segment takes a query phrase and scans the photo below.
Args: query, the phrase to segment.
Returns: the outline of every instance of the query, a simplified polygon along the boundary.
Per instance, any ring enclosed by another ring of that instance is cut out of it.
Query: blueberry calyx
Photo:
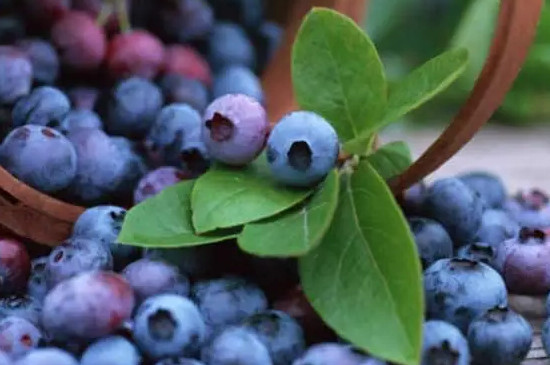
[[[116,211],[111,211],[109,214],[112,219],[116,222],[122,222],[124,219],[126,212],[127,211],[114,212]]]
[[[454,258],[450,260],[451,265],[450,269],[453,270],[456,268],[460,268],[467,269],[477,267],[479,263],[478,261],[467,258]]]
[[[526,227],[522,227],[519,233],[519,237],[518,242],[523,244],[528,243],[544,243],[546,240],[546,233],[543,231],[538,229],[534,229]]]
[[[485,254],[489,256],[493,256],[495,253],[494,248],[489,244],[482,242],[476,242],[471,245],[471,251],[477,253],[481,253]]]
[[[201,153],[199,149],[195,148],[189,148],[191,149],[182,150],[180,154],[182,162],[184,162],[188,169],[195,173],[202,173],[206,171],[209,165],[208,160],[204,158],[203,154]],[[181,178],[189,178],[184,176]]]
[[[229,119],[219,113],[214,113],[212,119],[206,121],[206,127],[210,130],[212,139],[218,142],[222,142],[231,139],[234,131],[234,123]]]
[[[429,350],[429,356],[431,360],[429,363],[440,364],[456,364],[458,359],[460,355],[459,352],[452,348],[448,340],[444,340],[439,347],[431,347]]]
[[[287,153],[288,160],[290,165],[295,169],[300,171],[304,171],[308,170],[312,162],[312,151],[308,143],[304,141],[294,141],[291,146]]]
[[[148,319],[148,326],[152,337],[158,340],[163,341],[167,341],[172,339],[174,335],[177,324],[169,311],[163,310],[162,309],[157,311],[152,315]]]
[[[499,305],[487,311],[487,317],[490,322],[495,323],[503,322],[507,316],[509,312],[509,308],[505,305]]]

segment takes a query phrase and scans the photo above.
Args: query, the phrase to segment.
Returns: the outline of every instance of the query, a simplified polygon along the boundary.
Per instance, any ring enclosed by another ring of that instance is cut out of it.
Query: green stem
[[[126,0],[115,0],[116,10],[117,15],[121,32],[125,33],[130,31],[131,29],[131,25],[129,19],[128,12],[126,4]]]
[[[97,17],[96,22],[99,26],[104,27],[109,17],[113,12],[113,8],[111,4],[104,3],[101,8],[100,12]]]

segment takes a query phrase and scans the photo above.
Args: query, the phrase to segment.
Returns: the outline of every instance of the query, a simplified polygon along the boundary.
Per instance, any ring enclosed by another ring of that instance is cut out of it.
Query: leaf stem
[[[100,11],[96,19],[96,23],[101,27],[105,26],[109,17],[113,12],[113,8],[112,4],[107,3],[103,3],[101,7]]]
[[[131,30],[131,26],[128,14],[128,12],[126,0],[114,0],[115,2],[116,8],[116,12],[119,23],[119,25],[121,32],[126,33],[130,31]]]

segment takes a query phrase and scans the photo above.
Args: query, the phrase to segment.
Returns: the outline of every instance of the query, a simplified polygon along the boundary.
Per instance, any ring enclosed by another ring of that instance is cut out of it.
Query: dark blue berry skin
[[[16,103],[12,112],[12,121],[15,128],[23,125],[30,124],[45,126],[54,128],[59,126],[70,110],[70,102],[66,95],[61,90],[48,86],[43,86],[34,89],[30,94],[20,99]]]
[[[105,119],[106,128],[110,134],[140,138],[144,136],[152,125],[163,104],[163,97],[159,88],[148,80],[136,77],[132,77],[118,83],[112,91],[108,99],[100,102],[99,108],[106,108],[105,114]]]
[[[257,30],[254,38],[256,46],[259,69],[263,70],[268,64],[281,44],[284,34],[283,28],[279,25],[271,21],[267,21],[262,23],[260,27]]]
[[[366,360],[360,363],[360,365],[387,365],[387,363],[381,360],[374,358],[367,358]]]
[[[237,65],[229,66],[220,71],[215,77],[212,89],[212,94],[213,98],[218,98],[228,94],[243,94],[253,98],[262,103],[264,100],[264,95],[261,83],[259,79],[252,70],[246,67]]]
[[[507,196],[507,192],[501,179],[498,177],[492,174],[484,172],[472,172],[470,173],[459,176],[459,179],[467,185],[472,191],[477,192],[488,208],[498,209],[503,207]]]
[[[424,285],[427,315],[427,319],[437,319],[446,321],[454,325],[466,334],[471,322],[477,317],[490,309],[507,303],[507,294],[506,287],[502,278],[496,271],[487,265],[479,262],[463,259],[442,259],[430,266],[424,273]]]
[[[115,271],[120,271],[130,263],[140,258],[142,254],[142,250],[138,247],[127,245],[117,243],[117,238],[120,232],[126,213],[126,209],[115,206],[97,206],[88,209],[79,216],[73,227],[72,237],[73,236],[102,242],[110,251],[113,258],[113,263]]]
[[[249,29],[254,29],[259,27],[264,17],[264,2],[261,0],[212,0],[211,3],[217,20],[227,21],[237,23]]]
[[[446,229],[453,240],[455,247],[459,247],[473,242],[481,225],[483,210],[483,201],[466,185],[461,180],[454,178],[448,178],[436,181],[428,190],[425,201],[425,213],[431,218],[440,222]]]
[[[41,312],[42,308],[41,302],[29,295],[11,295],[9,296],[3,296],[0,300],[0,318],[4,318],[13,316],[25,319],[36,326],[40,325]]]
[[[27,40],[23,40],[17,44],[19,48],[23,50],[29,59],[32,65],[34,82],[38,84],[52,84],[56,81],[59,71],[59,67],[60,67],[58,55],[54,47],[48,42],[38,39],[31,39]]]
[[[134,191],[134,204],[138,204],[145,200],[157,195],[158,194],[168,187],[173,185],[185,179],[191,178],[192,174],[187,174],[182,170],[169,166],[165,166],[154,170],[146,174],[139,182]]]
[[[47,364],[64,365],[79,365],[78,361],[69,353],[57,348],[41,348],[30,352],[16,363],[18,365],[43,365]]]
[[[48,256],[44,256],[32,260],[31,267],[31,273],[28,282],[27,293],[41,303],[49,291],[49,287],[47,281],[47,266]]]
[[[209,335],[218,331],[222,328],[231,325],[237,324],[246,318],[254,314],[262,312],[267,309],[268,303],[265,295],[260,288],[244,279],[236,277],[228,277],[219,279],[201,281],[195,284],[192,291],[192,297],[199,309],[205,321]]]
[[[544,349],[547,354],[550,354],[550,318],[544,322],[542,330],[542,341]]]
[[[123,270],[122,274],[132,287],[136,297],[137,302],[140,303],[152,296],[168,293],[184,296],[188,296],[190,289],[189,281],[185,276],[181,275],[176,267],[160,260],[140,259],[130,264]]]
[[[164,294],[147,299],[139,308],[135,316],[135,323],[133,336],[141,351],[153,359],[159,360],[168,357],[188,356],[193,357],[197,354],[205,338],[205,325],[198,309],[191,301],[184,297],[173,294]]]
[[[0,365],[12,365],[11,359],[9,357],[6,353],[2,352],[0,352]]]
[[[468,341],[474,364],[483,365],[520,365],[527,355],[531,347],[533,336],[533,332],[529,323],[520,315],[505,307],[497,307],[488,311],[483,315],[471,323],[468,333]]]
[[[76,129],[81,128],[103,129],[103,124],[99,116],[94,112],[90,110],[82,109],[77,109],[69,112],[65,118],[61,121],[60,125],[56,129],[60,131],[65,134],[67,134]]]
[[[507,240],[512,239],[518,236],[520,228],[517,222],[513,220],[509,214],[503,210],[489,209],[484,212],[482,218],[482,222],[476,236],[476,241],[489,243],[489,244],[497,246]]]
[[[30,91],[32,83],[32,64],[22,52],[13,47],[4,46],[6,47],[0,47],[0,69],[3,71],[0,74],[0,104],[5,104],[9,105],[15,102],[20,98],[28,94]]]
[[[67,94],[74,108],[77,109],[93,110],[100,95],[99,89],[93,87],[87,86],[77,86],[67,90]]]
[[[111,270],[113,267],[113,259],[111,254],[107,247],[99,241],[85,238],[74,237],[52,250],[49,256],[46,269],[47,271],[47,279],[49,287],[52,288],[61,282],[84,272],[95,270]]]
[[[292,361],[301,355],[305,349],[304,333],[299,324],[292,318],[284,312],[273,310],[269,310],[249,317],[243,323],[244,327],[250,329],[255,333],[268,349],[274,365],[286,365],[292,363]]]
[[[497,253],[497,248],[493,245],[483,242],[477,242],[462,247],[458,249],[456,257],[481,262],[493,267],[495,266],[495,261]]]
[[[111,141],[115,144],[118,150],[118,155],[123,164],[123,170],[121,174],[121,178],[117,185],[113,194],[117,202],[125,203],[131,201],[133,196],[134,188],[146,173],[148,169],[145,159],[138,151],[138,144],[124,137],[117,136],[115,137],[111,137]]]
[[[176,0],[169,2],[165,2],[158,7],[158,24],[160,33],[164,34],[169,39],[179,42],[186,42],[203,39],[209,34],[214,24],[214,14],[209,4],[204,0]]]
[[[301,111],[289,114],[279,121],[271,132],[267,142],[267,159],[274,179],[279,182],[290,186],[303,187],[311,186],[319,182],[335,167],[339,151],[339,143],[337,134],[333,127],[319,115],[311,112]]]
[[[203,348],[201,357],[202,361],[210,365],[273,365],[268,351],[266,347],[258,337],[250,330],[240,327],[229,327],[220,332],[207,346]]]
[[[21,357],[38,346],[42,336],[41,332],[35,325],[23,318],[12,316],[0,320],[0,350],[6,353],[13,359]]]
[[[311,347],[299,358],[294,361],[291,365],[362,365],[365,360],[366,362],[366,356],[362,355],[357,352],[355,352],[351,346],[337,343],[320,343],[322,344],[317,344]]]
[[[402,201],[399,202],[404,212],[407,216],[420,216],[424,215],[424,203],[427,190],[426,186],[422,181],[412,186],[408,189],[404,191]]]
[[[239,94],[231,94],[216,99],[209,105],[204,115],[202,127],[202,138],[212,158],[232,166],[242,166],[248,164],[258,156],[264,147],[269,126],[265,109],[255,100],[245,95]]]
[[[76,150],[66,137],[51,128],[35,125],[27,125],[15,129],[6,137],[0,148],[0,164],[13,175],[27,184],[43,192],[50,193],[57,192],[68,187],[77,174],[77,157]]]
[[[209,93],[207,88],[203,83],[198,80],[189,78],[178,74],[167,74],[162,77],[159,82],[159,85],[162,91],[166,102],[169,103],[177,103],[188,104],[199,112],[203,112],[208,104],[209,98]]]
[[[550,227],[550,199],[545,193],[534,188],[533,190],[525,192],[521,192],[513,198],[508,200],[505,204],[505,209],[516,222],[522,227],[538,229]]]
[[[412,233],[413,233],[423,268],[425,269],[438,260],[445,258],[449,258],[453,256],[453,242],[442,225],[435,221],[430,219],[417,217],[413,217],[409,219],[409,223]]]
[[[253,69],[256,64],[256,58],[254,46],[243,28],[236,24],[227,22],[220,22],[215,25],[209,39],[209,50],[208,57],[210,64],[214,71],[219,71],[229,66],[238,65]]]
[[[189,358],[177,357],[179,358],[169,358],[161,360],[155,363],[154,365],[205,365],[205,364],[197,360]],[[1,362],[0,365],[2,365]]]
[[[133,365],[139,365],[141,362],[141,357],[135,346],[129,341],[123,337],[119,336],[113,336],[100,339],[88,347],[82,356],[80,365],[112,365],[116,364]]]
[[[422,358],[421,365],[440,365],[444,364],[463,365],[470,365],[470,353],[467,340],[455,326],[446,322],[435,320],[424,322],[423,331],[423,339]]]

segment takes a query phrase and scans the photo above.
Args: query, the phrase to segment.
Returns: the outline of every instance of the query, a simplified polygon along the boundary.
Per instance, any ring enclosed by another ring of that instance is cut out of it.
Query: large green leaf
[[[387,180],[403,172],[411,165],[412,161],[411,151],[405,142],[398,141],[387,144],[383,146],[367,157],[367,159],[371,165],[378,173],[381,177]]]
[[[235,168],[223,165],[216,165],[198,179],[191,195],[192,217],[193,225],[198,233],[210,232],[217,229],[238,226],[273,216],[286,210],[298,204],[311,194],[312,189],[296,189],[283,186],[275,182],[271,175],[264,154],[250,165],[242,168]]]
[[[405,219],[385,182],[366,161],[361,161],[355,173],[343,175],[340,190],[339,204],[330,228],[319,246],[300,260],[300,274],[303,288],[311,304],[324,320],[339,336],[374,355],[400,364],[415,365],[419,363],[423,314],[423,294],[421,280],[421,270],[413,239]]]
[[[220,231],[200,236],[196,235],[191,224],[191,215],[190,196],[194,181],[186,181],[167,188],[156,196],[148,199],[133,208],[127,213],[118,241],[123,243],[146,247],[157,247],[161,248],[193,246],[216,242],[235,237],[239,233],[240,229]]]
[[[242,250],[260,256],[286,257],[293,256],[302,256],[318,245],[326,232],[333,217],[337,205],[339,189],[339,177],[335,169],[328,176],[320,188],[306,204],[281,214],[262,221],[246,225],[237,240]]]
[[[373,44],[366,34],[350,19],[332,10],[316,8],[307,15],[299,31],[293,48],[292,65],[292,78],[297,101],[302,108],[316,112],[332,123],[343,143],[374,129],[382,116],[386,106],[387,88],[382,64]]]
[[[390,87],[386,114],[384,118],[384,124],[397,120],[409,112],[417,108],[443,91],[462,74],[466,68],[468,61],[468,52],[464,49],[453,50],[448,51],[430,60],[412,72],[402,80]]]

